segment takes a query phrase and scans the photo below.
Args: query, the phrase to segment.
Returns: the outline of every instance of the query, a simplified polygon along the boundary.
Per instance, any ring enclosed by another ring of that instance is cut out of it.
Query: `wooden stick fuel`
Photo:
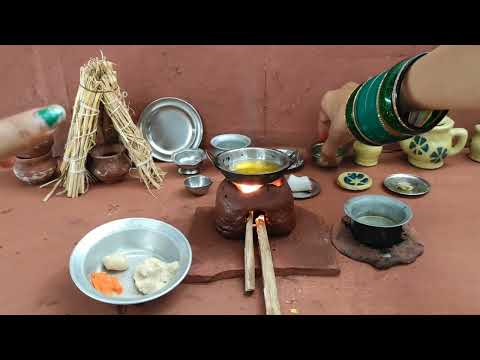
[[[264,286],[264,294],[266,310],[266,315],[281,315],[280,305],[278,297],[274,268],[267,232],[265,222],[264,216],[262,215],[256,218],[256,227],[261,258],[262,274]]]
[[[246,226],[245,239],[244,256],[245,278],[245,292],[248,293],[255,291],[255,263],[254,254],[253,231],[253,211],[250,211],[248,217]]]

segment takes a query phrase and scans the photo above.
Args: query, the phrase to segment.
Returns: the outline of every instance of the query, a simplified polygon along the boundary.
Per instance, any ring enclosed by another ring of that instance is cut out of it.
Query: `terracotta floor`
[[[421,175],[431,182],[433,191],[425,197],[406,200],[414,211],[413,224],[425,243],[425,253],[413,264],[384,271],[377,271],[368,265],[355,262],[337,253],[341,274],[337,277],[290,277],[278,279],[279,294],[283,312],[289,315],[292,308],[303,314],[480,314],[480,267],[478,260],[480,241],[478,234],[478,205],[480,198],[476,185],[480,178],[480,165],[470,160],[463,154],[447,159],[446,167],[435,171],[420,170],[409,166],[401,153],[383,154],[379,166],[365,170],[374,178],[374,186],[364,193],[383,194],[382,182],[385,176],[398,172],[407,172]],[[0,295],[0,314],[117,314],[120,308],[95,302],[79,292],[71,281],[68,272],[69,255],[76,242],[91,229],[105,222],[122,217],[152,217],[167,221],[187,234],[196,206],[213,205],[216,187],[224,177],[210,166],[204,172],[214,178],[215,182],[208,195],[198,198],[190,196],[183,187],[182,179],[170,164],[162,166],[170,172],[164,187],[158,194],[158,199],[154,198],[134,179],[110,186],[100,185],[92,187],[86,196],[74,200],[56,196],[47,203],[40,202],[47,190],[23,185],[16,180],[11,172],[0,172],[0,281],[2,288]],[[257,291],[251,297],[243,296],[243,279],[233,279],[202,285],[181,285],[169,295],[156,301],[138,306],[128,307],[127,314],[264,314],[262,291]],[[353,194],[340,190],[335,184],[336,175],[347,168],[358,168],[347,161],[341,168],[329,171],[308,166],[298,174],[305,174],[319,180],[323,191],[318,197],[301,202],[301,206],[321,214],[329,222],[336,221],[342,214],[343,202]]]

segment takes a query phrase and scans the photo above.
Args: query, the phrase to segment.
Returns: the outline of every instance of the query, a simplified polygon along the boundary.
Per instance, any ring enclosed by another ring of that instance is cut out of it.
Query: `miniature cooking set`
[[[63,189],[56,194],[73,198],[85,194],[96,181],[111,185],[131,176],[141,180],[149,190],[160,189],[154,196],[161,197],[161,185],[166,175],[157,161],[175,163],[178,172],[168,176],[184,177],[185,191],[192,194],[186,201],[193,201],[208,193],[215,180],[201,174],[205,166],[214,166],[224,177],[217,187],[210,209],[196,209],[206,217],[197,226],[214,232],[218,247],[239,249],[237,255],[243,258],[244,293],[250,293],[256,289],[255,276],[262,276],[266,314],[281,314],[279,297],[276,284],[276,259],[283,245],[286,252],[320,241],[310,224],[323,224],[322,214],[307,213],[300,203],[321,195],[321,185],[313,177],[292,175],[301,170],[305,162],[301,149],[287,147],[275,148],[258,147],[246,134],[220,134],[209,140],[210,149],[202,149],[204,130],[200,113],[187,101],[171,97],[159,98],[148,105],[141,114],[138,126],[133,123],[111,63],[101,59],[93,59],[82,68],[80,83],[64,156],[60,167],[51,156],[53,137],[31,150],[18,155],[13,171],[19,180],[32,185],[53,186],[43,201],[47,201],[63,185]],[[117,305],[135,304],[152,300],[165,295],[187,278],[196,254],[192,247],[202,247],[202,240],[195,238],[195,230],[188,238],[171,224],[158,220],[138,217],[112,221],[93,229],[78,242],[70,257],[70,274],[75,285],[85,294],[96,300]],[[383,180],[384,187],[392,196],[376,195],[353,196],[344,205],[344,216],[332,227],[325,225],[324,237],[325,243],[319,252],[310,254],[314,263],[336,250],[354,260],[368,263],[378,269],[386,269],[399,264],[410,264],[423,253],[424,248],[410,222],[414,215],[410,207],[393,196],[413,197],[423,196],[431,190],[431,184],[421,177],[409,174],[392,174]],[[467,143],[467,130],[454,128],[454,121],[447,117],[430,132],[399,142],[410,164],[421,169],[437,169],[443,166],[446,157],[460,153]],[[334,176],[340,191],[362,192],[370,188],[376,180],[367,173],[353,169]],[[367,168],[378,165],[383,149],[356,141],[353,145],[353,164]],[[312,163],[319,168],[332,167],[323,158],[321,152],[322,143],[316,143],[309,148]],[[471,142],[469,158],[480,163],[480,129],[477,125],[476,133]],[[338,275],[340,270],[334,258],[325,267],[332,271],[314,273],[315,263],[304,275],[315,274]],[[351,159],[346,149],[339,149],[334,166]],[[255,264],[255,242],[258,246],[260,268]],[[103,144],[96,144],[96,133],[103,133]],[[314,221],[308,224],[305,213]],[[242,242],[243,254],[237,246]],[[118,266],[110,265],[117,258]]]

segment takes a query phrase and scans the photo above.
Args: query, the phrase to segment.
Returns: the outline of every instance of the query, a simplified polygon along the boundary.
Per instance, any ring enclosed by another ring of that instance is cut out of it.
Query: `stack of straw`
[[[75,198],[87,192],[89,184],[96,180],[85,167],[88,154],[95,145],[96,135],[100,110],[100,103],[104,104],[105,111],[111,119],[115,129],[118,133],[121,141],[127,150],[130,158],[135,165],[141,179],[150,191],[151,187],[159,189],[166,173],[156,166],[153,160],[151,149],[139,130],[130,117],[129,111],[119,86],[113,64],[105,59],[102,54],[102,59],[94,58],[80,68],[80,82],[74,106],[72,119],[67,140],[63,161],[60,168],[60,177],[51,182],[44,185],[55,183],[54,187],[43,201],[47,201],[60,185],[65,189],[57,194],[65,193],[69,197]]]

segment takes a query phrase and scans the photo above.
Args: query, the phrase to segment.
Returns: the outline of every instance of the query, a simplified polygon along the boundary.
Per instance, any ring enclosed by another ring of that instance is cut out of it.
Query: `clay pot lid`
[[[111,158],[117,156],[121,154],[125,151],[125,147],[121,144],[100,144],[102,145],[97,145],[90,151],[89,155],[93,158],[98,159],[102,159]]]
[[[52,158],[52,150],[48,150],[50,151],[40,156],[34,157],[25,157],[27,158],[16,156],[15,161],[17,163],[26,163],[31,164],[40,162],[46,159]]]
[[[342,188],[353,191],[362,191],[367,189],[371,187],[373,183],[371,177],[366,174],[362,172],[352,171],[347,171],[349,172],[344,172],[339,175],[337,179],[337,184]]]

